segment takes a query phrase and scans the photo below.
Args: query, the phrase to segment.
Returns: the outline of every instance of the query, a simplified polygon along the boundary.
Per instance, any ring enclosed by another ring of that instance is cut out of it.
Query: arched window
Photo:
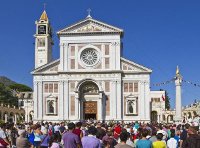
[[[46,114],[49,115],[56,115],[57,113],[57,97],[51,95],[47,97],[46,100]]]
[[[163,117],[163,121],[167,120],[166,119],[164,114]]]
[[[94,93],[98,93],[99,91],[98,87],[95,83],[91,82],[87,82],[86,84],[85,82],[81,88],[81,92],[85,94],[91,93],[89,94]]]
[[[128,96],[127,98],[126,96],[126,103],[125,101],[126,107],[126,114],[129,115],[134,115],[138,114],[137,109],[138,104],[137,106],[137,104],[138,100],[137,102],[137,97],[132,96]]]
[[[54,113],[54,101],[50,100],[52,101],[48,101],[48,113],[52,113],[50,114]]]

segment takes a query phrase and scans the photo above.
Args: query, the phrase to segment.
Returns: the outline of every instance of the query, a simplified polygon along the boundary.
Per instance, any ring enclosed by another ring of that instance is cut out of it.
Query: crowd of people
[[[134,122],[124,123],[126,122],[116,122],[112,121],[108,122],[88,121],[73,123],[74,122],[65,123],[64,122],[58,123],[54,123],[50,122],[42,123],[37,123],[35,124],[31,123],[14,125],[13,123],[5,123],[0,125],[0,148],[12,147],[23,148],[86,148],[133,148],[180,148],[200,148],[200,142],[199,127],[186,123],[175,125],[177,124],[153,124]]]

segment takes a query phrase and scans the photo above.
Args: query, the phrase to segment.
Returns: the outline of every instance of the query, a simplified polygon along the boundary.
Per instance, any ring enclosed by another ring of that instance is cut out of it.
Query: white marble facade
[[[37,30],[35,36],[36,40],[35,55],[37,60],[34,72],[32,70],[34,86],[34,121],[45,121],[82,120],[92,118],[99,120],[127,120],[150,121],[150,75],[152,70],[121,57],[123,30],[118,28],[96,20],[89,16],[83,20],[75,24],[63,29],[57,33],[60,41],[60,58],[50,62],[42,62],[51,59],[51,48],[48,42],[52,42],[50,33],[49,31],[45,31],[40,28],[40,25],[46,25],[42,28],[51,28],[46,12],[43,12],[47,17],[41,16],[40,20],[36,22]],[[38,38],[44,38],[45,43],[39,48]],[[40,52],[44,52],[48,56],[44,56]],[[44,59],[38,61],[41,57]],[[44,60],[45,57],[49,59]]]

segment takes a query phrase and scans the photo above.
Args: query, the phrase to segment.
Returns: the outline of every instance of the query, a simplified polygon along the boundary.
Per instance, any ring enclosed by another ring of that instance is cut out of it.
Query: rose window
[[[86,48],[88,49],[83,50],[81,54],[81,60],[84,64],[88,66],[92,66],[96,64],[98,62],[98,58],[97,51],[96,50],[91,48]]]

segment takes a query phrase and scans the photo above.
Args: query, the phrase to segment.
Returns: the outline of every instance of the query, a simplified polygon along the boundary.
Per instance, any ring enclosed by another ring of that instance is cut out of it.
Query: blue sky
[[[53,48],[53,55],[54,59],[59,58],[59,54],[58,39],[55,32],[86,17],[88,8],[92,9],[91,16],[96,19],[118,27],[124,29],[124,36],[123,40],[124,48],[124,52],[123,56],[128,59],[152,69],[151,84],[168,81],[175,76],[176,65],[179,65],[181,73],[184,79],[200,85],[200,82],[200,29],[200,1],[186,0],[170,0],[166,1],[158,0],[128,0],[124,1],[116,0],[34,0],[7,0],[0,2],[0,74],[8,77],[17,82],[26,84],[32,87],[32,76],[30,73],[34,66],[34,44],[35,22],[40,16],[43,10],[43,3],[46,3],[46,9],[54,31],[54,39],[55,45]],[[182,101],[184,105],[194,102],[194,99],[200,99],[200,88],[189,84],[183,83],[182,92]],[[172,107],[174,106],[175,88],[174,83],[160,86],[152,86],[150,90],[156,90],[163,89],[167,90],[170,97]]]

